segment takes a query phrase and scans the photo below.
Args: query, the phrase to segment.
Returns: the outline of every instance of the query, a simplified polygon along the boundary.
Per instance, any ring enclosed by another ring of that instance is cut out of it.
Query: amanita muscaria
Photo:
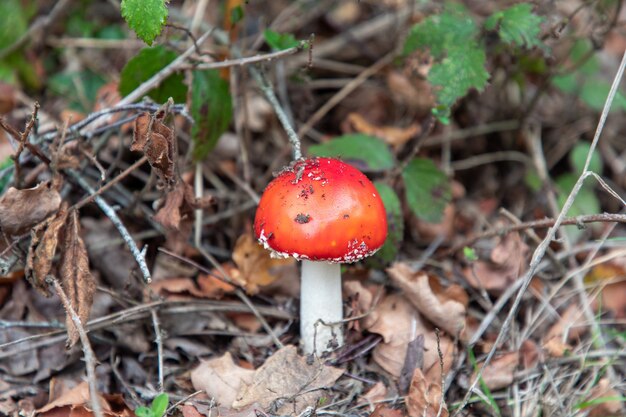
[[[337,159],[320,157],[296,161],[277,176],[266,188],[261,198],[256,214],[254,228],[257,239],[276,256],[283,257],[291,256],[302,261],[301,303],[300,307],[301,337],[305,353],[320,354],[332,346],[334,339],[340,346],[343,342],[342,326],[338,323],[343,319],[340,263],[352,263],[371,255],[384,244],[387,234],[387,221],[384,205],[376,189],[370,180],[356,168]],[[315,330],[315,323],[321,319],[327,324],[334,323],[333,328],[319,323]]]

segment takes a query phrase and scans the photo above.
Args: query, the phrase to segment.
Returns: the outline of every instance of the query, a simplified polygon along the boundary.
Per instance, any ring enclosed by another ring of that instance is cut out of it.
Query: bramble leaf
[[[520,3],[504,10],[498,11],[492,14],[485,22],[485,29],[494,31],[497,27],[500,38],[503,42],[528,48],[544,46],[539,36],[541,29],[540,25],[544,20],[544,18],[533,13],[531,4],[527,3]]]
[[[404,231],[404,223],[402,211],[402,206],[398,196],[392,187],[383,182],[377,181],[375,185],[380,196],[384,204],[387,216],[388,228],[388,233],[387,238],[384,244],[381,248],[368,263],[379,264],[380,262],[389,263],[395,260],[403,239]]]
[[[408,36],[405,42],[403,53],[409,54],[421,48],[428,49],[433,57],[437,59],[441,58],[447,49],[466,45],[468,41],[473,43],[477,33],[477,29],[474,21],[467,12],[464,6],[458,5],[448,4],[444,13],[432,15],[412,27]]]
[[[162,28],[166,22],[168,14],[168,10],[165,4],[165,0],[122,0],[121,5],[121,10],[122,16],[126,21],[131,29],[136,33],[139,38],[143,40],[146,44],[151,45],[156,37],[161,33]]]
[[[270,29],[266,29],[263,33],[265,41],[272,49],[279,50],[283,50],[299,46],[299,41],[291,34],[287,33],[283,34],[276,32]]]
[[[345,160],[357,161],[362,162],[365,166],[360,168],[372,170],[383,170],[392,168],[394,165],[394,158],[387,145],[381,140],[375,137],[363,134],[347,134],[321,144],[309,147],[309,153],[314,156],[339,157]]]
[[[176,53],[160,45],[154,47],[142,49],[137,55],[130,59],[122,70],[120,75],[119,90],[121,95],[125,96],[129,94],[141,84],[149,79],[177,57]],[[183,83],[183,74],[172,74],[160,83],[159,87],[152,90],[147,94],[150,97],[157,103],[165,103],[171,96],[175,102],[180,103],[185,102],[187,89]]]
[[[480,91],[485,87],[489,78],[489,74],[485,68],[485,64],[486,58],[484,49],[476,46],[471,46],[467,44],[449,49],[446,57],[439,63],[433,65],[429,73],[428,78],[429,82],[435,87],[437,100],[440,105],[445,109],[449,109],[459,98],[464,96],[470,89],[474,88]]]
[[[444,209],[451,199],[451,188],[450,183],[445,173],[438,169],[434,162],[428,159],[416,158],[410,162],[402,172],[406,194],[407,203],[412,211],[419,219],[432,223],[439,223],[442,219]]]
[[[205,158],[214,147],[218,139],[227,129],[232,119],[232,100],[228,81],[221,78],[219,70],[207,70],[205,71],[192,71],[193,78],[191,90],[191,114],[195,121],[191,131],[194,146],[193,155],[196,161]]]

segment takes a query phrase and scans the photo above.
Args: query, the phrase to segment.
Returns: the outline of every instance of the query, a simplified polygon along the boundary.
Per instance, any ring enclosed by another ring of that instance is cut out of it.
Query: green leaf
[[[388,233],[386,241],[379,251],[372,257],[367,259],[368,264],[382,267],[395,260],[401,244],[403,240],[404,230],[404,223],[401,202],[398,196],[392,187],[383,182],[377,181],[375,186],[384,204],[387,216],[388,228]]]
[[[412,211],[419,219],[432,223],[437,223],[442,220],[444,208],[451,199],[451,188],[450,183],[446,175],[440,170],[436,166],[433,161],[428,159],[416,158],[410,162],[402,172],[406,194],[407,203]]]
[[[432,15],[412,27],[406,40],[403,51],[405,55],[422,48],[426,48],[430,51],[431,55],[437,59],[441,58],[447,49],[467,45],[468,42],[473,43],[477,33],[477,28],[467,9],[459,4],[448,4],[443,13]]]
[[[575,74],[571,73],[569,74],[553,76],[552,80],[552,84],[562,91],[566,93],[572,93],[576,92],[579,88],[579,82]]]
[[[541,30],[540,24],[544,21],[543,17],[537,15],[532,12],[532,5],[528,3],[520,3],[504,10],[493,13],[485,22],[485,29],[490,30],[498,29],[498,34],[503,42],[527,48],[531,48],[535,46],[540,47],[544,46],[539,37]]]
[[[126,21],[129,26],[137,35],[141,39],[148,45],[152,45],[153,41],[161,32],[162,28],[166,22],[168,14],[168,10],[165,4],[165,0],[122,0],[121,5],[121,10],[122,16]]]
[[[27,31],[27,23],[24,11],[19,0],[2,0],[0,3],[0,50],[10,46],[22,36]]]
[[[162,417],[165,413],[167,409],[169,402],[169,398],[167,393],[161,393],[154,398],[151,405],[151,410],[154,416],[155,417]]]
[[[484,49],[467,44],[449,49],[447,56],[439,63],[433,65],[428,75],[429,82],[435,87],[437,100],[445,115],[445,109],[449,109],[459,98],[464,96],[469,90],[473,88],[481,91],[486,85],[489,78],[489,74],[485,68],[485,64],[486,58]]]
[[[569,161],[576,174],[580,175],[583,171],[585,162],[591,146],[589,142],[578,142],[569,154]],[[603,168],[602,159],[597,150],[594,150],[590,163],[589,170],[599,174],[601,174]]]
[[[105,80],[99,75],[89,70],[59,73],[55,74],[48,79],[48,88],[58,96],[63,96],[69,103],[69,107],[74,110],[88,113],[93,107],[98,90],[105,84]]]
[[[232,118],[232,102],[229,83],[220,77],[220,70],[208,70],[206,71],[193,71],[192,75],[191,100],[191,114],[195,121],[191,131],[194,146],[193,155],[196,161],[205,158],[214,147],[221,135],[227,130]]]
[[[570,217],[600,213],[601,210],[599,200],[595,194],[592,186],[585,182],[581,188],[576,197],[570,209],[566,215]],[[556,179],[555,184],[558,192],[557,201],[559,208],[563,207],[568,196],[577,181],[578,176],[574,174],[563,174]],[[583,231],[576,226],[565,226],[564,230],[572,242],[576,242],[582,235]]]
[[[122,71],[120,76],[119,91],[122,96],[126,96],[136,89],[141,84],[149,79],[174,60],[178,56],[175,52],[167,49],[161,45],[143,49],[126,64]],[[187,89],[183,83],[183,74],[172,74],[167,78],[156,88],[147,93],[148,96],[158,103],[165,103],[171,96],[176,103],[186,102]]]
[[[244,17],[244,13],[243,8],[239,5],[236,6],[230,10],[230,19],[231,23],[233,26],[240,22]]]
[[[318,145],[311,146],[308,150],[311,155],[329,157],[338,157],[346,160],[359,161],[365,164],[364,169],[380,171],[393,168],[394,164],[394,159],[392,154],[387,145],[381,140],[376,137],[363,134],[348,134]]]
[[[152,410],[144,406],[139,406],[134,412],[137,417],[156,417],[158,416],[154,416]]]
[[[585,80],[580,92],[580,97],[583,102],[596,111],[601,111],[603,108],[611,87],[609,83],[603,80],[593,78]],[[612,104],[611,111],[619,109],[626,110],[626,98],[618,91]]]
[[[478,260],[478,257],[474,249],[466,246],[463,249],[463,253],[466,260],[472,262]]]
[[[274,31],[270,29],[265,29],[263,33],[266,42],[272,49],[279,50],[283,50],[298,46],[301,43],[291,34],[282,34]]]

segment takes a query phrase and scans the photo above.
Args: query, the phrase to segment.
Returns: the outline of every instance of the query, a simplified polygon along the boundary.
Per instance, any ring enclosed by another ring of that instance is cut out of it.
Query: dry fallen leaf
[[[20,190],[10,187],[0,199],[0,229],[8,235],[20,235],[30,230],[30,229],[58,211],[61,203],[61,197],[55,186],[50,182],[43,182],[33,188]]]
[[[143,152],[151,166],[155,171],[158,177],[170,185],[175,182],[175,175],[174,137],[173,130],[163,123],[164,115],[162,111],[152,115],[146,111],[135,120],[133,139],[130,148],[133,151],[139,151]]]
[[[203,362],[191,372],[191,381],[194,389],[206,392],[208,396],[215,399],[217,403],[230,408],[236,399],[237,394],[243,385],[252,383],[255,371],[243,368],[235,364],[230,353],[226,352],[223,356]]]
[[[601,287],[600,295],[594,298],[594,309],[600,308],[604,311],[611,311],[614,315],[616,319],[626,319],[626,261],[624,255],[616,257],[613,261],[600,264],[595,266],[591,270],[585,277],[585,283],[591,285],[595,284]],[[607,256],[611,256],[610,252]]]
[[[401,128],[390,126],[377,126],[368,122],[360,113],[350,113],[347,118],[345,124],[349,125],[357,132],[378,137],[382,139],[389,144],[393,146],[400,146],[421,133],[421,125],[414,123],[405,128]]]
[[[440,379],[439,359],[437,351],[437,341],[433,327],[426,321],[406,298],[399,294],[391,294],[384,298],[363,321],[364,328],[370,332],[379,334],[383,336],[383,342],[379,343],[374,350],[372,356],[376,363],[396,378],[400,377],[405,361],[408,344],[419,335],[424,335],[424,360],[422,369],[427,378]],[[440,334],[441,349],[444,359],[444,373],[452,364],[452,357],[454,346],[451,339],[445,334]]]
[[[49,295],[49,293],[45,279],[52,269],[52,262],[55,255],[58,243],[60,230],[65,224],[68,215],[67,206],[64,202],[64,206],[59,210],[55,216],[42,223],[34,228],[31,233],[32,237],[28,253],[26,265],[26,275],[32,285],[45,295]]]
[[[524,273],[527,264],[526,259],[528,252],[528,246],[521,239],[518,233],[510,233],[502,237],[493,249],[491,253],[489,261],[480,260],[475,262],[473,266],[465,269],[464,274],[467,280],[473,287],[490,291],[500,292],[506,289]]]
[[[92,410],[89,389],[87,381],[82,383],[70,390],[62,394],[59,398],[53,399],[48,404],[36,411],[37,417],[95,417]],[[117,394],[112,395],[106,394],[101,394],[98,399],[105,417],[134,417],[135,415],[125,403],[121,395]]]
[[[386,78],[386,83],[395,100],[396,101],[405,105],[413,112],[418,115],[424,115],[428,114],[435,104],[435,100],[431,84],[425,78],[417,77],[409,77],[397,71],[388,71]]]
[[[566,353],[571,352],[573,348],[570,344],[575,341],[587,331],[588,327],[585,323],[584,313],[577,303],[572,303],[560,316],[559,320],[551,326],[547,333],[543,337],[541,343],[542,348],[552,357],[563,357]]]
[[[437,383],[429,383],[424,376],[420,369],[415,369],[406,400],[406,404],[408,416],[413,417],[434,417],[438,416],[445,417],[449,415],[445,402],[442,398],[442,393],[441,386]],[[441,412],[438,411],[441,407]]]
[[[393,409],[383,404],[379,404],[370,415],[369,417],[404,417],[404,413],[399,409]]]
[[[294,258],[279,259],[270,257],[270,252],[266,250],[249,234],[244,234],[239,237],[234,247],[232,257],[239,270],[238,279],[246,289],[246,292],[252,295],[258,293],[260,287],[267,286],[279,279],[281,275],[286,274],[294,275],[294,270],[297,270],[296,262]]]
[[[336,380],[343,374],[343,370],[315,361],[309,364],[305,358],[298,355],[296,347],[292,346],[285,346],[272,355],[260,368],[255,371],[252,383],[242,386],[233,405],[237,410],[257,402],[270,413],[279,415],[288,414],[300,414],[307,406],[315,406],[323,393],[323,389],[332,387]]]
[[[495,358],[483,369],[482,378],[487,387],[491,390],[497,390],[507,387],[512,384],[514,377],[514,373],[518,366],[520,361],[520,356],[519,352],[509,352]],[[478,366],[479,369],[484,365],[480,362]],[[471,379],[475,379],[473,375]]]
[[[72,307],[77,314],[83,324],[87,322],[93,302],[93,298],[96,290],[96,281],[89,268],[89,262],[87,252],[82,238],[80,235],[80,225],[77,210],[72,210],[68,217],[67,224],[64,231],[65,237],[63,246],[61,249],[61,256],[59,273],[62,286],[69,300]],[[74,323],[69,314],[67,314],[66,323],[68,334],[68,346],[72,346],[78,341],[79,337],[78,332]]]
[[[173,231],[181,231],[181,221],[191,222],[194,210],[207,208],[211,206],[214,200],[212,196],[208,196],[204,198],[195,198],[193,188],[188,184],[179,180],[172,190],[165,195],[164,202],[155,215],[154,220],[160,223],[167,229]]]
[[[392,280],[399,288],[403,290],[406,298],[417,308],[420,313],[431,321],[436,326],[444,330],[450,335],[457,336],[465,326],[466,306],[460,302],[445,296],[446,292],[435,293],[431,287],[428,276],[422,272],[414,272],[406,263],[394,263],[387,271]],[[460,286],[449,291],[459,292]]]

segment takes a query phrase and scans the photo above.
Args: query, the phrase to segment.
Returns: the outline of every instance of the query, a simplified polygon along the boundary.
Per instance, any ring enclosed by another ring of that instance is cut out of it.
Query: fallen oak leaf
[[[72,210],[68,217],[68,221],[64,231],[64,244],[62,248],[59,272],[61,284],[69,300],[72,307],[76,312],[82,323],[86,323],[91,309],[96,288],[96,281],[89,268],[89,261],[85,245],[80,233],[80,225],[77,212],[76,210]],[[79,334],[74,323],[69,314],[66,314],[66,326],[68,333],[68,347],[74,346],[79,338]]]
[[[439,294],[435,294],[433,290],[435,284],[424,272],[414,272],[406,263],[394,263],[387,271],[393,282],[404,291],[406,297],[418,310],[421,314],[427,318],[435,325],[441,328],[451,335],[458,336],[465,326],[465,321],[467,301],[467,295],[465,295],[465,303],[460,302],[447,296],[445,292],[440,290]],[[463,289],[459,286],[451,286],[448,294],[455,293],[457,298]],[[436,285],[440,285],[437,281]]]
[[[298,354],[295,346],[285,346],[269,357],[263,365],[255,371],[252,383],[241,386],[236,400],[233,404],[233,408],[240,409],[257,402],[265,409],[272,414],[282,415],[287,414],[298,414],[310,406],[315,406],[321,396],[321,390],[332,386],[339,377],[343,374],[343,370],[329,366],[317,361],[310,363],[303,357]]]
[[[250,384],[253,380],[254,370],[246,369],[235,364],[229,351],[220,357],[201,362],[195,369],[191,371],[191,381],[194,389],[206,392],[209,397],[215,399],[218,403],[230,408],[236,399],[238,393],[243,384]]]

